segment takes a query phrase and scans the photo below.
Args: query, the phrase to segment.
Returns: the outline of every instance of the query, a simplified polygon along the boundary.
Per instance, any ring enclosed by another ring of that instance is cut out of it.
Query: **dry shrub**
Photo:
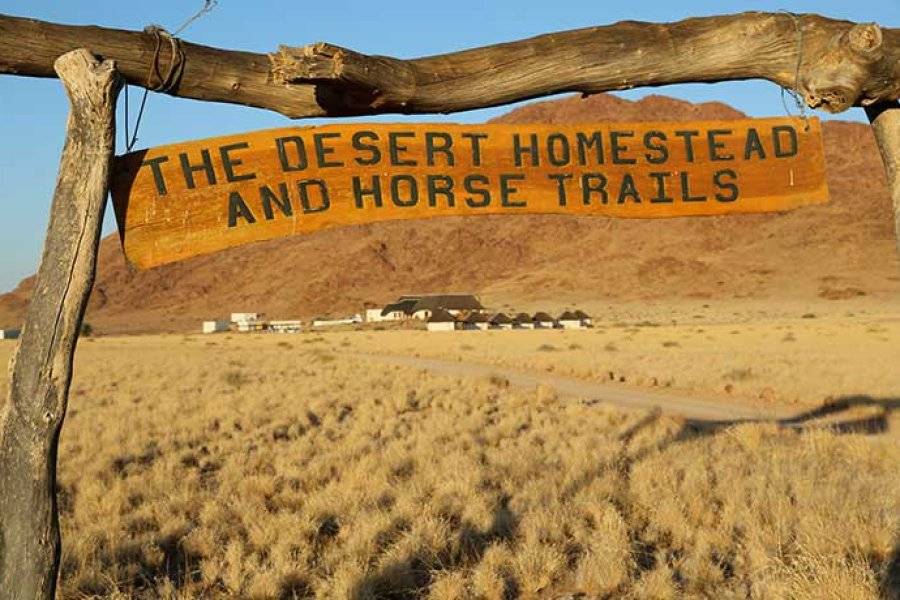
[[[324,362],[321,351],[284,351],[273,341],[260,338],[226,344],[214,353],[167,338],[104,340],[79,348],[71,416],[63,432],[60,457],[61,517],[64,539],[61,597],[156,598],[531,598],[583,593],[588,598],[746,597],[771,598],[890,598],[889,565],[896,559],[900,505],[900,448],[891,437],[789,431],[766,425],[743,425],[698,433],[672,418],[561,399],[545,387],[528,392],[478,379],[463,381],[385,365],[341,352]],[[239,358],[248,381],[239,390],[219,374],[217,366]]]

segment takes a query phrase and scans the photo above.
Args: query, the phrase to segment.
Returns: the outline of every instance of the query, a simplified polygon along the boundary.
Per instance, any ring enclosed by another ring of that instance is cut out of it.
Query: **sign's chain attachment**
[[[219,0],[204,0],[203,6],[176,29],[173,33],[169,33],[165,28],[157,25],[147,26],[144,31],[155,35],[155,46],[154,53],[135,123],[133,136],[129,134],[129,108],[128,85],[124,90],[124,105],[125,137],[126,152],[130,152],[136,143],[138,132],[147,101],[149,91],[168,92],[176,88],[184,71],[185,61],[185,55],[180,40],[177,36],[195,21],[211,11],[217,6]],[[171,50],[169,65],[166,75],[162,75],[159,62],[163,39],[169,42]],[[154,74],[158,83],[153,83]]]
[[[781,86],[781,99],[786,114],[790,117],[791,113],[788,107],[785,95],[789,94],[792,98],[799,112],[799,117],[804,120],[806,131],[809,131],[809,118],[807,114],[807,107],[800,95],[799,90],[801,86],[801,72],[803,60],[804,40],[804,34],[802,25],[799,14],[782,10],[781,12],[791,18],[795,27],[797,34],[797,61],[795,73],[794,89]]]

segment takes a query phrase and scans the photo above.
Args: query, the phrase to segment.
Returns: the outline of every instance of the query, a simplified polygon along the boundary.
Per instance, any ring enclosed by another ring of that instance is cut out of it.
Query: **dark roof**
[[[451,314],[444,309],[438,308],[433,311],[431,315],[427,320],[428,323],[440,323],[455,322],[456,318]]]
[[[493,324],[508,324],[513,322],[505,313],[500,312],[493,316],[490,321]]]
[[[579,309],[580,310],[575,310],[573,314],[578,318],[581,319],[589,319],[591,318],[588,314],[583,311]]]
[[[538,322],[554,321],[553,317],[551,317],[548,313],[544,312],[538,312],[533,316],[533,321]]]
[[[469,323],[482,323],[489,322],[488,316],[482,313],[475,312],[467,316],[464,322]]]
[[[416,303],[412,311],[413,313],[422,310],[434,310],[438,308],[442,308],[446,310],[481,310],[484,308],[474,295],[454,294],[448,294],[446,295],[440,295],[422,296]]]
[[[416,303],[416,300],[408,299],[410,300],[403,300],[386,305],[380,315],[385,316],[390,313],[399,311],[409,315],[413,314],[414,311],[412,310]]]
[[[559,319],[560,321],[565,320],[580,320],[579,317],[572,312],[570,311],[565,311],[560,315]]]
[[[522,312],[516,315],[513,320],[517,323],[523,323],[532,321],[532,317],[528,313]]]

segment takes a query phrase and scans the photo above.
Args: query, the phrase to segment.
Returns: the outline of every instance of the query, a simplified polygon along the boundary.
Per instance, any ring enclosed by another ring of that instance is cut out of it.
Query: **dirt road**
[[[551,386],[561,396],[596,400],[625,408],[659,410],[664,413],[678,415],[699,423],[751,420],[790,420],[799,410],[783,406],[768,406],[764,408],[733,404],[646,390],[638,390],[626,387],[537,372],[528,372],[498,366],[396,355],[360,353],[361,357],[393,365],[424,369],[432,373],[457,377],[482,377],[499,376],[508,380],[511,386],[532,389],[539,385]]]

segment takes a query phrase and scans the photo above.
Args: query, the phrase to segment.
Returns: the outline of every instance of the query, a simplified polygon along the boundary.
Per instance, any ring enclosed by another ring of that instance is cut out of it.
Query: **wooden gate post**
[[[876,104],[866,107],[866,113],[873,127],[879,149],[885,166],[888,183],[892,195],[895,238],[898,251],[900,253],[900,103],[894,101]]]
[[[114,146],[116,101],[122,82],[112,61],[99,62],[89,51],[78,48],[59,57],[53,66],[65,87],[71,107],[42,259],[19,345],[10,365],[11,376],[8,396],[0,408],[0,599],[52,599],[55,595],[61,549],[56,500],[56,465],[58,440],[66,409],[74,352],[93,281]]]

